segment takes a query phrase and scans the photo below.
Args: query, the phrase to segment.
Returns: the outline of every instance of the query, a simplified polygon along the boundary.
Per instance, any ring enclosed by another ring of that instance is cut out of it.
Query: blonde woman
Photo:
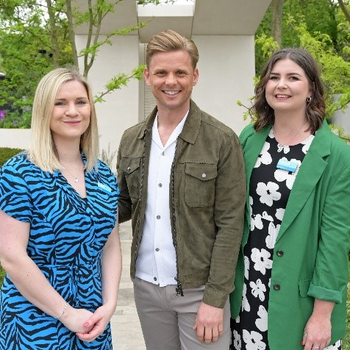
[[[58,68],[45,75],[37,87],[33,106],[31,143],[29,151],[11,158],[0,170],[0,253],[2,266],[7,272],[1,291],[0,322],[0,349],[36,349],[45,347],[51,349],[113,349],[109,321],[116,307],[121,268],[120,243],[117,222],[117,207],[119,192],[115,177],[106,164],[98,160],[98,135],[96,115],[90,87],[85,78],[74,70]]]

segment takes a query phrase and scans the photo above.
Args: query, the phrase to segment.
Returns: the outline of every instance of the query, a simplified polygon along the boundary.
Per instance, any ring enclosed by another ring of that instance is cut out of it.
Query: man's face
[[[151,59],[149,66],[144,72],[145,81],[150,88],[157,101],[158,112],[177,112],[185,114],[189,108],[190,104],[190,99],[193,87],[198,82],[198,69],[194,69],[192,65],[190,56],[187,51],[180,50],[178,51],[156,53]]]

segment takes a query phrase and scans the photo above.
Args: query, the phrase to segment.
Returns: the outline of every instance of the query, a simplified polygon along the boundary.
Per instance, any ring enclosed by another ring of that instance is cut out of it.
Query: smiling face
[[[306,98],[312,95],[312,91],[307,77],[303,69],[296,63],[292,60],[288,59],[281,59],[276,62],[271,71],[265,90],[265,95],[267,102],[274,110],[276,115],[281,112],[293,112],[305,116],[306,106]]]
[[[80,81],[73,80],[63,83],[57,94],[54,105],[51,118],[50,125],[52,136],[56,144],[60,140],[64,140],[66,141],[71,140],[80,141],[80,138],[87,129],[90,122],[90,118],[91,108],[87,92],[84,86]]]
[[[182,113],[184,115],[190,107],[190,99],[192,91],[198,80],[198,70],[193,68],[190,56],[188,52],[180,49],[179,51],[159,52],[153,55],[149,65],[144,72],[145,81],[150,88],[157,101],[158,112],[166,111],[170,111]]]

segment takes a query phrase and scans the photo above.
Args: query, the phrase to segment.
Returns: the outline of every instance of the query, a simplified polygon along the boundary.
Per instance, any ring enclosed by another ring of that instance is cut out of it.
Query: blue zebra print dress
[[[93,312],[102,304],[101,265],[102,252],[109,235],[116,223],[116,215],[119,192],[115,176],[106,164],[99,161],[97,172],[85,173],[87,198],[83,199],[66,180],[59,170],[51,174],[42,170],[30,162],[26,154],[22,153],[10,159],[0,170],[0,209],[17,220],[30,223],[30,235],[27,250],[28,254],[58,293],[74,308],[85,308]],[[46,314],[25,299],[19,292],[8,275],[6,276],[1,291],[0,322],[0,350],[50,349],[55,350],[68,350],[89,349],[108,350],[113,348],[110,325],[108,325],[104,333],[91,343],[81,341],[74,333],[69,331],[60,321]],[[86,158],[82,156],[85,165]]]

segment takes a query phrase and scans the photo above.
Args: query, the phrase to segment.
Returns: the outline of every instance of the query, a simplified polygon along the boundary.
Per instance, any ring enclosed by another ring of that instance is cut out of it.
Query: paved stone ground
[[[120,233],[123,261],[123,266],[117,308],[111,320],[114,350],[144,350],[146,349],[134,301],[132,284],[129,271],[130,263],[131,228],[131,222],[120,224]]]

